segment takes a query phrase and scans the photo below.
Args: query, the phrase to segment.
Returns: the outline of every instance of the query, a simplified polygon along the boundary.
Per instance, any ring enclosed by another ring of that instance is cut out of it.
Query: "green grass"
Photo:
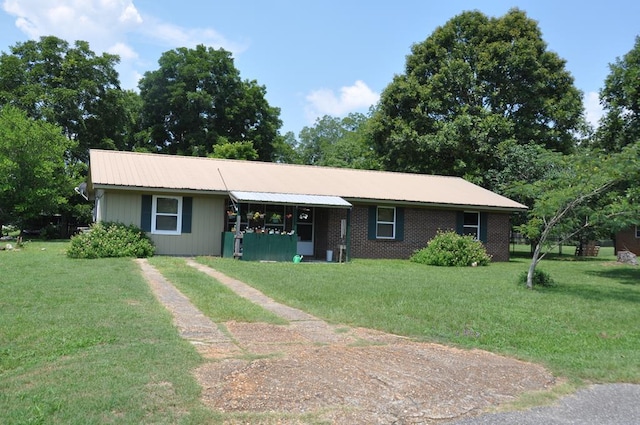
[[[32,242],[20,251],[0,251],[0,423],[7,424],[200,423],[212,414],[199,403],[200,388],[190,372],[201,363],[201,358],[190,344],[181,339],[172,325],[169,313],[155,300],[133,261],[129,259],[69,260],[64,253],[67,243]]]
[[[214,279],[186,264],[184,260],[180,258],[161,256],[157,256],[148,259],[149,263],[155,267],[183,293],[187,296],[196,307],[216,323],[226,322],[232,320],[242,322],[263,322],[277,324],[287,324],[287,321],[257,305],[245,299],[238,296],[228,288]]]
[[[599,258],[576,262],[572,255],[557,256],[540,264],[557,281],[557,286],[529,291],[514,282],[529,262],[519,254],[513,261],[475,268],[436,268],[403,261],[357,261],[347,264],[305,263],[262,263],[203,257],[201,261],[249,283],[274,298],[335,323],[374,328],[419,339],[490,350],[545,364],[558,376],[567,376],[574,382],[640,382],[640,332],[640,268],[612,265],[613,256],[605,250]],[[31,242],[21,250],[0,251],[0,424],[219,423],[234,416],[210,411],[199,402],[200,389],[191,374],[203,361],[192,346],[180,338],[166,309],[156,301],[133,260],[127,259],[74,260],[65,257],[66,242]],[[209,277],[186,266],[183,259],[160,257],[150,260],[214,320],[276,321],[270,314],[238,298]]]
[[[526,258],[518,258],[506,263],[494,263],[487,267],[467,268],[443,268],[392,260],[356,260],[348,264],[303,263],[299,264],[246,262],[204,257],[200,261],[250,284],[277,300],[302,309],[331,322],[372,328],[421,339],[471,348],[480,348],[544,364],[558,376],[565,376],[576,382],[640,382],[640,327],[640,271],[637,267],[613,265],[612,250],[603,249],[600,257],[576,261],[572,254],[544,260],[539,267],[548,272],[556,282],[555,287],[527,290],[516,282],[529,263]]]

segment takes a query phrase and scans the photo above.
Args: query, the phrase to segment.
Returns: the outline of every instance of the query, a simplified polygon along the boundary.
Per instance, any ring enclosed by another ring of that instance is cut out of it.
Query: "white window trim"
[[[478,211],[464,211],[464,214],[476,214],[477,218],[477,226],[473,226],[467,225],[464,224],[464,218],[463,221],[463,234],[467,234],[465,231],[466,228],[472,228],[476,229],[476,240],[480,240],[481,230],[481,221],[480,212]]]
[[[397,220],[397,214],[396,207],[382,206],[376,206],[376,239],[382,239],[393,240],[396,238]],[[393,209],[393,217],[394,217],[393,221],[383,221],[379,220],[379,208],[389,209]],[[392,236],[382,236],[378,235],[378,224],[392,224]]]
[[[182,224],[182,212],[183,198],[179,196],[153,195],[152,207],[151,222],[151,233],[161,235],[180,235],[182,232],[181,226]],[[178,201],[178,205],[176,230],[156,230],[156,219],[158,215],[172,216],[176,214],[169,214],[157,213],[157,202],[158,198],[174,199]]]

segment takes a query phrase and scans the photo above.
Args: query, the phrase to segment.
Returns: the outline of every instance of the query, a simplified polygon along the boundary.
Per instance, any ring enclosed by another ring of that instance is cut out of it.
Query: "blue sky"
[[[135,89],[139,78],[144,72],[157,69],[157,60],[163,52],[178,47],[191,47],[202,44],[231,51],[243,79],[255,80],[267,88],[267,99],[271,105],[281,108],[282,132],[292,131],[297,135],[303,127],[313,125],[315,119],[324,115],[343,116],[351,112],[366,112],[395,75],[403,72],[405,60],[412,44],[422,42],[438,27],[464,10],[478,10],[490,16],[503,16],[510,8],[518,7],[538,23],[549,49],[565,60],[577,86],[584,94],[588,118],[595,123],[600,115],[597,94],[609,72],[609,65],[632,49],[636,35],[640,35],[640,4],[637,0],[581,1],[568,0],[502,1],[454,1],[403,0],[387,1],[325,0],[318,2],[274,0],[269,1],[159,0],[0,0],[0,50],[6,52],[16,43],[46,35],[54,35],[69,41],[86,40],[95,52],[109,51],[121,55],[120,79],[124,88]]]

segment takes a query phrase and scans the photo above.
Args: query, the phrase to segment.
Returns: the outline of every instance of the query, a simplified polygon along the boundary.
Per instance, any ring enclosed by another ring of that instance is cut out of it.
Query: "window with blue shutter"
[[[488,215],[486,212],[468,211],[458,212],[456,219],[456,232],[461,235],[471,235],[476,239],[484,243],[487,243],[487,231]]]
[[[383,206],[370,206],[368,209],[368,240],[393,240],[402,241],[404,238],[404,209],[402,208]]]
[[[183,233],[191,233],[193,198],[188,197],[157,195],[142,195],[141,206],[141,216],[140,225],[141,229],[152,234],[179,235]]]

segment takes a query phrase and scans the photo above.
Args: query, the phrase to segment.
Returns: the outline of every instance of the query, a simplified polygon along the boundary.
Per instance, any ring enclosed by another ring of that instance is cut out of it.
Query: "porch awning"
[[[337,196],[315,195],[294,194],[284,193],[256,192],[231,191],[229,193],[232,199],[237,202],[257,202],[288,205],[299,205],[325,207],[350,208],[352,205],[342,198]]]

